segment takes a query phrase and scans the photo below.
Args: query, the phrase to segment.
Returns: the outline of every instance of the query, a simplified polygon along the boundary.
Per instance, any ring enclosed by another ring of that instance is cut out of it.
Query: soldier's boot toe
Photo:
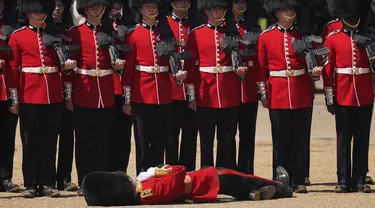
[[[261,200],[266,200],[270,199],[275,195],[276,191],[276,190],[275,186],[265,186],[258,189],[251,191],[249,195],[250,200],[258,201]]]
[[[311,186],[311,182],[309,178],[306,177],[305,180],[305,184],[303,185],[307,186]]]
[[[363,193],[371,193],[372,191],[371,192],[371,187],[367,184],[363,185],[358,185],[357,187],[357,191]]]
[[[6,192],[15,193],[17,193],[21,191],[21,187],[20,189],[19,185],[13,183],[12,180],[8,179],[9,180],[4,180],[2,184],[2,186]]]
[[[78,186],[75,184],[71,182],[64,182],[64,190],[67,191],[71,192],[78,191]]]
[[[77,192],[77,196],[84,196],[84,195],[81,188],[79,188]]]
[[[56,198],[61,196],[61,193],[57,190],[53,189],[52,187],[46,186],[40,186],[39,191],[39,196],[45,196],[53,198]]]
[[[27,189],[23,191],[21,196],[24,198],[35,198],[37,195],[37,191],[33,188],[27,188]]]
[[[369,185],[373,184],[373,180],[370,176],[366,176],[365,181],[366,184],[371,184]]]
[[[295,185],[297,186],[293,186],[295,187],[293,188],[295,193],[308,193],[307,189],[305,185]]]
[[[349,187],[346,185],[339,185],[335,187],[334,193],[349,193]]]

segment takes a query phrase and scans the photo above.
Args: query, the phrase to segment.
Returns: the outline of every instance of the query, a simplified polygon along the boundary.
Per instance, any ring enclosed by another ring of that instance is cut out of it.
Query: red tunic
[[[42,41],[43,29],[39,29],[29,25],[18,30],[13,33],[10,38],[9,43],[13,50],[12,56],[10,57],[11,73],[9,80],[9,87],[18,89],[19,99],[20,103],[35,104],[49,104],[62,102],[62,84],[61,77],[58,66],[59,66],[58,58],[56,52],[53,48],[46,49]],[[58,70],[52,73],[39,73],[32,72],[29,71],[41,69],[44,67],[54,67]],[[22,69],[20,73],[20,68]]]
[[[337,19],[331,21],[327,23],[324,27],[322,32],[322,36],[323,42],[325,41],[328,35],[332,32],[336,30],[341,30],[343,27],[342,21],[341,20],[337,18]]]
[[[198,27],[193,30],[189,38],[188,46],[188,50],[192,52],[194,56],[187,62],[188,77],[187,82],[193,81],[195,85],[197,104],[199,107],[220,108],[226,108],[239,106],[240,102],[240,78],[233,70],[232,66],[231,55],[224,52],[220,45],[221,37],[226,33],[225,25],[223,24],[216,26],[210,24],[206,24]],[[195,65],[197,60],[199,63],[199,67],[197,71]]]
[[[217,173],[216,168],[212,167],[207,168],[200,170],[187,173],[184,166],[167,166],[164,168],[172,168],[168,175],[160,176],[161,177],[156,176],[147,180],[147,181],[142,182],[142,189],[140,195],[140,200],[141,204],[165,204],[181,202],[185,199],[190,199],[196,201],[203,201],[207,202],[216,200],[220,187]],[[184,196],[185,189],[185,185],[184,181],[186,175],[190,176],[192,183],[192,193],[188,196]]]
[[[186,45],[188,40],[189,35],[191,31],[191,25],[187,18],[189,17],[187,16],[183,18],[179,18],[173,14],[168,17],[168,21],[171,28],[177,41],[182,42]],[[173,96],[173,100],[181,100],[185,101],[187,99],[186,94],[185,83],[181,86],[178,85],[172,75],[171,73],[170,75],[170,80],[171,80]],[[178,52],[183,52],[185,51],[185,47],[178,47]]]
[[[165,104],[172,103],[173,99],[172,92],[172,87],[169,72],[169,63],[167,59],[159,59],[155,48],[157,43],[162,41],[160,36],[159,27],[156,25],[150,26],[144,23],[138,25],[131,31],[129,31],[127,38],[127,43],[131,46],[132,50],[131,52],[127,53],[125,71],[122,78],[123,86],[127,87],[131,87],[131,102],[149,104]]]
[[[324,87],[327,88],[333,89],[333,94],[336,98],[337,104],[344,106],[360,106],[372,104],[374,100],[374,96],[371,70],[369,67],[368,57],[365,49],[357,47],[354,43],[353,35],[357,32],[344,29],[340,31],[334,31],[327,38],[325,44],[330,50],[328,63],[325,67],[323,74]],[[360,71],[364,72],[360,74],[351,73],[349,72],[354,69],[358,69]]]
[[[8,75],[10,70],[10,65],[9,67],[8,61],[6,61],[8,55],[7,52],[0,52],[0,59],[5,61],[5,64],[3,65],[2,72],[0,75],[0,101],[4,101],[7,100],[10,95],[9,87],[7,84]],[[6,25],[6,22],[2,19],[0,19],[0,30],[0,34],[2,34],[2,30],[1,26]],[[1,40],[0,41],[0,45],[6,45],[7,43],[5,41]]]
[[[265,31],[259,36],[258,43],[258,57],[260,68],[269,78],[268,88],[269,106],[270,109],[294,109],[312,107],[314,97],[313,88],[313,82],[307,71],[306,66],[305,57],[296,55],[291,42],[296,39],[301,39],[301,36],[293,26],[288,29],[284,29],[280,26],[276,24]]]
[[[121,82],[122,76],[120,76],[115,73],[113,73],[114,87],[115,96],[116,95],[123,95],[123,90]],[[120,19],[117,19],[113,21],[113,27],[117,32],[117,28],[120,23]],[[116,39],[116,44],[123,45],[125,41],[124,42],[120,40]]]
[[[258,82],[265,82],[264,77],[263,80],[260,78],[259,67],[258,61],[256,56],[252,57],[244,57],[244,63],[247,68],[248,66],[248,70],[245,78],[241,80],[240,92],[241,94],[241,103],[248,103],[257,102],[258,100],[258,95],[259,89],[257,83]],[[244,19],[242,19],[237,22],[237,28],[239,31],[242,37],[245,33],[249,32],[247,24],[244,21]],[[244,45],[241,44],[241,49],[245,49]]]
[[[86,70],[91,73],[97,70],[101,71],[105,70],[107,71],[112,69],[109,52],[107,48],[99,48],[97,40],[97,33],[104,31],[101,25],[95,26],[87,22],[86,23],[76,27],[71,28],[67,34],[67,36],[72,38],[72,41],[68,44],[76,44],[81,47],[79,51],[72,52],[72,59],[77,61],[77,68]],[[78,106],[92,108],[98,108],[102,107],[106,108],[114,106],[114,83],[112,73],[105,76],[94,76],[78,73],[74,73],[72,78],[73,86],[73,103]]]

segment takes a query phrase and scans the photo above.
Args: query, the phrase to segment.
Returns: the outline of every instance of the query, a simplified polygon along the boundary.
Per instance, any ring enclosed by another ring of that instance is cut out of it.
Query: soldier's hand
[[[0,69],[3,68],[3,67],[5,63],[5,61],[1,59],[0,60]]]
[[[327,105],[327,111],[333,115],[335,115],[336,111],[336,105]]]
[[[247,67],[239,67],[236,72],[236,73],[239,77],[244,78],[246,75]]]
[[[264,108],[268,108],[269,107],[269,103],[267,98],[266,100],[263,100],[261,101],[262,105]]]
[[[118,71],[123,70],[125,65],[126,60],[125,62],[125,60],[117,59],[116,58],[115,65],[115,70]]]
[[[9,107],[10,112],[12,112],[14,114],[19,114],[19,105],[13,105]]]
[[[194,102],[189,102],[188,105],[188,107],[195,111],[196,111],[196,107],[197,109],[196,105],[196,101],[192,101]]]
[[[64,68],[66,71],[73,69],[77,67],[77,64],[75,60],[68,59],[65,63]]]
[[[65,107],[72,112],[74,111],[73,104],[72,100],[66,100],[65,103]]]
[[[131,116],[132,114],[132,109],[130,104],[124,104],[123,107],[123,112],[128,115]]]
[[[178,71],[176,75],[175,74],[175,79],[178,81],[184,81],[187,77],[188,74],[187,71],[180,71],[182,70]]]
[[[318,67],[314,67],[314,68],[311,75],[314,76],[321,76],[322,75],[323,67],[319,66]]]

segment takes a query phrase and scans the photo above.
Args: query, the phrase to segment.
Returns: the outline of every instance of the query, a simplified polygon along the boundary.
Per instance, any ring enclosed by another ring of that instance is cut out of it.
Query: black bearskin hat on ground
[[[54,9],[55,1],[51,0],[18,0],[17,3],[17,7],[19,12],[22,13],[48,13],[49,15],[49,11],[53,11]]]
[[[84,10],[87,8],[96,4],[102,4],[106,6],[110,5],[108,0],[77,0],[77,10],[80,15],[85,16]]]
[[[135,186],[131,178],[124,172],[119,171],[115,172],[108,172],[96,171],[88,174],[84,177],[81,188],[86,202],[88,206],[115,206],[136,205],[136,193]]]
[[[202,12],[203,11],[207,9],[218,8],[222,8],[226,9],[227,7],[231,5],[232,1],[228,0],[198,0],[198,11]],[[228,3],[229,2],[231,3]]]

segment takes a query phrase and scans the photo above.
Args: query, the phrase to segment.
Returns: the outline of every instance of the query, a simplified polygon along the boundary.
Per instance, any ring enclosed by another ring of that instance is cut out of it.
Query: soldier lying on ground
[[[210,167],[195,171],[187,172],[184,166],[169,166],[167,165],[160,168],[149,168],[147,172],[140,173],[135,182],[123,172],[92,172],[85,176],[82,185],[82,191],[88,206],[118,206],[144,204],[162,204],[181,203],[185,201],[198,202],[213,202],[217,200],[218,194],[222,194],[229,195],[239,200],[265,200],[273,198],[279,198],[292,197],[293,192],[289,184],[289,176],[284,168],[278,166],[276,181],[274,181],[252,175],[245,174],[229,169]]]

